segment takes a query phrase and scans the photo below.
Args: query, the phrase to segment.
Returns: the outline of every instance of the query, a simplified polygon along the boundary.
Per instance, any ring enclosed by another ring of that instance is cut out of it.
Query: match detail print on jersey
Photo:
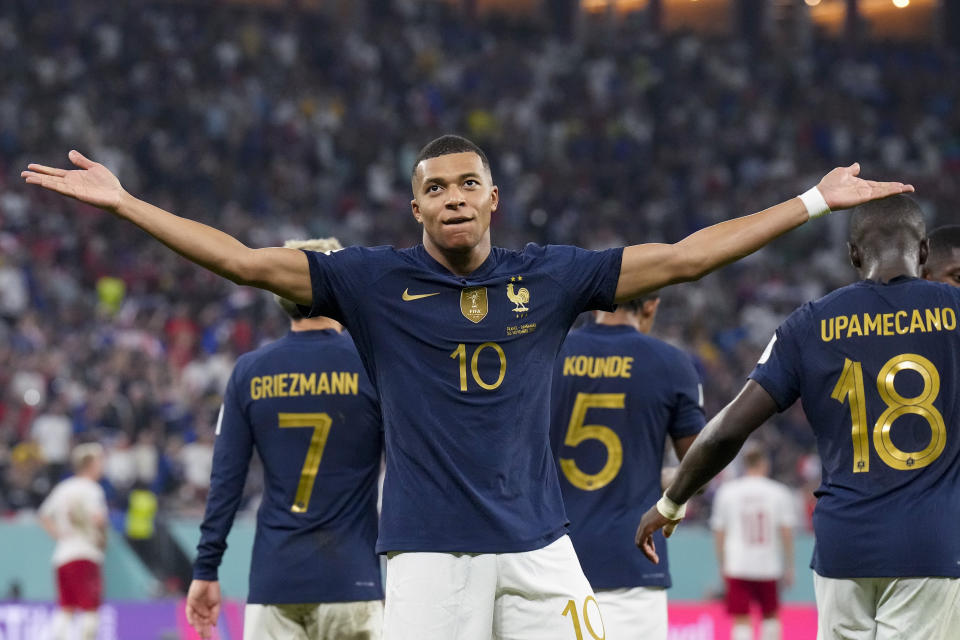
[[[480,322],[487,316],[488,310],[488,300],[486,287],[470,287],[461,290],[460,303],[461,312],[464,317],[476,324]]]
[[[405,289],[401,296],[404,301],[413,301],[434,296],[439,294],[440,292],[429,293],[423,294],[410,294],[408,289]]]

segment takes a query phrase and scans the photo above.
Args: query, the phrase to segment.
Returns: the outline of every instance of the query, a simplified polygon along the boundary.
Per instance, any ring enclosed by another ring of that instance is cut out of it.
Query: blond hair
[[[103,458],[104,452],[103,446],[96,442],[91,442],[80,444],[74,447],[71,453],[71,460],[73,468],[75,472],[80,472],[87,468],[95,459]]]
[[[344,249],[339,240],[335,237],[328,237],[326,238],[317,238],[305,240],[287,240],[284,244],[284,248],[298,249],[308,251],[313,251],[328,254]],[[305,316],[300,310],[297,304],[293,302],[275,294],[274,297],[277,303],[292,320],[302,320]]]
[[[285,248],[299,249],[303,250],[321,252],[327,254],[344,249],[339,240],[335,237],[328,237],[326,238],[317,238],[305,240],[287,240],[284,244]]]

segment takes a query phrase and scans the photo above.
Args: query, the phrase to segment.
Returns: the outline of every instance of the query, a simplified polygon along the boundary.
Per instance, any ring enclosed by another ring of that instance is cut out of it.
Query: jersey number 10
[[[946,429],[943,416],[933,404],[939,394],[940,376],[934,364],[929,360],[917,354],[901,354],[890,359],[883,365],[877,377],[877,389],[887,408],[879,417],[873,427],[873,445],[882,461],[894,469],[903,470],[920,469],[932,463],[942,454],[946,445]],[[844,368],[830,397],[843,404],[848,397],[852,422],[853,458],[853,473],[869,472],[870,466],[869,438],[862,363],[845,359]],[[926,420],[931,427],[931,440],[924,449],[914,452],[906,452],[895,446],[891,437],[892,426],[896,419],[906,414],[915,414]],[[894,384],[897,374],[906,369],[912,370],[919,374],[923,381],[923,388],[919,395],[909,398],[904,397],[896,391]]]

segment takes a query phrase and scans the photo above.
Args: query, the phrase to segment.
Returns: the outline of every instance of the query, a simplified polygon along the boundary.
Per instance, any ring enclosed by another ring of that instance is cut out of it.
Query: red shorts
[[[751,601],[758,603],[763,617],[768,617],[776,613],[779,607],[777,580],[749,580],[726,577],[726,602],[727,612],[731,615],[748,615]]]
[[[56,571],[60,606],[64,608],[72,608],[89,611],[98,609],[101,603],[102,595],[102,581],[100,567],[97,563],[89,560],[76,560],[60,566]]]

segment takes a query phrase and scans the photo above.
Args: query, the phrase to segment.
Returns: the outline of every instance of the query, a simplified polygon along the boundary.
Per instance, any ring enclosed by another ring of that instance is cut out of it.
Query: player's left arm
[[[59,539],[59,533],[53,518],[47,515],[42,514],[37,517],[41,525],[51,538],[55,540]]]
[[[716,269],[753,253],[781,235],[799,226],[810,219],[811,215],[824,212],[810,212],[800,198],[796,197],[760,212],[722,222],[700,230],[674,244],[649,243],[626,247],[623,252],[621,270],[616,291],[616,302],[623,302],[633,299],[647,292],[675,283],[696,280]],[[899,182],[876,182],[857,178],[860,167],[856,162],[848,167],[838,167],[826,175],[816,186],[830,210],[850,208],[869,201],[901,193],[913,192],[913,187]]]
[[[683,505],[704,485],[732,461],[749,435],[778,410],[777,404],[764,388],[750,379],[734,400],[721,410],[707,425],[690,447],[679,466],[676,478],[664,495],[676,505]],[[658,563],[659,559],[654,546],[653,533],[662,528],[668,538],[682,517],[669,519],[660,513],[656,505],[646,512],[641,520],[635,539],[637,545],[652,562]]]

